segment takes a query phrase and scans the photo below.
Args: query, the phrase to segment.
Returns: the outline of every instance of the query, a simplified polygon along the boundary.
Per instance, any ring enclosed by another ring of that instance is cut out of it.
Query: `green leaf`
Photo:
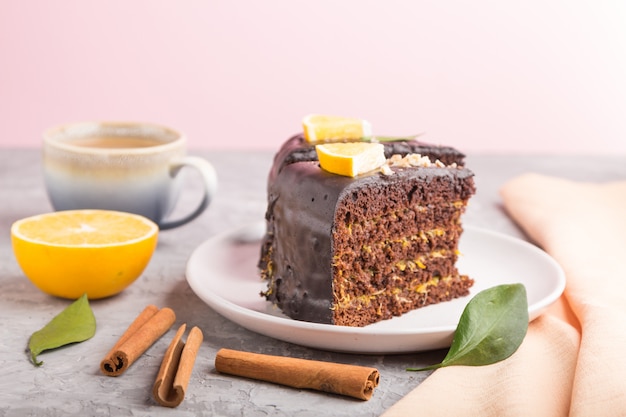
[[[407,141],[411,141],[424,134],[420,133],[412,135],[404,136],[367,136],[362,138],[362,141],[367,142],[388,142]]]
[[[422,368],[408,368],[407,371],[420,371],[455,365],[478,366],[493,364],[509,357],[516,351],[521,344],[527,332],[529,319],[527,297],[525,287],[521,284],[504,284],[481,291],[467,304],[461,316],[450,348],[446,356],[441,363]]]
[[[90,338],[95,334],[96,326],[96,322],[95,317],[90,307],[88,299],[86,294],[84,294],[51,320],[46,326],[32,334],[29,340],[28,347],[30,353],[30,357],[34,365],[40,366],[43,362],[37,360],[37,355],[46,350],[57,348],[72,343],[81,342]]]

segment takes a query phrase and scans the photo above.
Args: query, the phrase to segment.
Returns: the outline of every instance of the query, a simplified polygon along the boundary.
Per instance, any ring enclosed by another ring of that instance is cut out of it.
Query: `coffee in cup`
[[[154,221],[163,230],[180,226],[196,218],[208,207],[216,191],[217,177],[213,166],[205,159],[187,155],[185,135],[167,127],[148,123],[116,122],[81,122],[55,127],[44,131],[43,158],[45,184],[51,203],[55,210],[89,209],[103,209],[129,212],[142,215]],[[203,196],[197,207],[180,219],[169,220],[168,216],[174,208],[182,188],[183,178],[180,171],[185,167],[195,168],[201,175],[203,186]]]

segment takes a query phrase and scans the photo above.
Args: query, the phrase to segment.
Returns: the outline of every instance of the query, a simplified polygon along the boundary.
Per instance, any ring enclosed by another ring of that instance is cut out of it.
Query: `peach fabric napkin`
[[[384,417],[419,415],[434,416],[626,416],[626,181],[605,184],[581,183],[535,174],[525,174],[506,183],[501,191],[505,207],[512,219],[527,233],[528,237],[557,260],[565,271],[567,282],[564,294],[548,311],[530,324],[527,336],[517,352],[506,361],[483,367],[450,367],[437,370],[415,389],[384,413]]]

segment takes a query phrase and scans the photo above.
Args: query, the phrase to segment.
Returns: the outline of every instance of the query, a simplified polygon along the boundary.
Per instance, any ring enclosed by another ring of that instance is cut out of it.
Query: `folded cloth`
[[[510,216],[525,232],[530,239],[556,259],[565,271],[567,283],[563,296],[545,313],[530,324],[527,336],[517,352],[505,361],[482,367],[467,367],[461,366],[438,369],[414,390],[385,412],[384,417],[417,415],[432,416],[626,416],[626,263],[626,182],[600,184],[575,182],[536,174],[527,174],[508,181],[501,190],[504,205]]]

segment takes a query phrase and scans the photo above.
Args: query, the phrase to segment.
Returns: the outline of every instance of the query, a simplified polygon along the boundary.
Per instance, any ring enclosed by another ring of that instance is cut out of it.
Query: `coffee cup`
[[[213,199],[217,186],[217,177],[214,167],[205,159],[187,155],[186,136],[168,127],[147,123],[117,122],[80,122],[50,128],[43,133],[43,161],[45,185],[51,204],[55,210],[90,209],[102,209],[128,212],[143,215],[158,224],[161,230],[171,229],[187,223],[199,216],[208,206]],[[168,219],[176,204],[183,185],[183,173],[185,166],[198,170],[203,184],[203,195],[199,204],[189,213],[178,219]]]

